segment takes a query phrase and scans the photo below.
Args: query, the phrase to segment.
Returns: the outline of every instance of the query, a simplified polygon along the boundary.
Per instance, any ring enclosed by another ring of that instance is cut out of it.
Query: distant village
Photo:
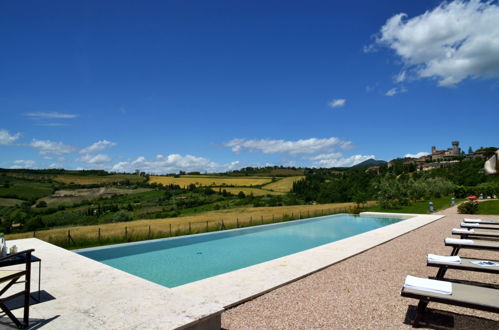
[[[475,151],[470,150],[466,154],[459,146],[459,141],[452,141],[451,148],[439,150],[434,146],[431,147],[431,153],[417,158],[399,158],[391,160],[386,164],[389,168],[395,165],[395,164],[412,165],[416,166],[417,171],[426,171],[439,168],[445,168],[453,166],[463,160],[467,160],[475,158],[480,158],[485,159],[487,150],[482,148]],[[378,166],[373,166],[368,168],[368,169],[379,173],[380,167]]]

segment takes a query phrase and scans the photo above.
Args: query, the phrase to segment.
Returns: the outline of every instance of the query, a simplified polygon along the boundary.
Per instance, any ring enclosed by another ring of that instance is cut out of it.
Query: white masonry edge
[[[21,250],[35,248],[34,254],[41,259],[41,290],[55,298],[30,306],[30,320],[48,320],[42,329],[175,329],[198,325],[203,321],[220,315],[224,307],[198,297],[187,296],[171,289],[146,280],[35,238],[8,240],[8,246],[16,245]],[[36,298],[38,286],[38,263],[32,263],[32,291]],[[17,317],[22,317],[22,309],[17,309],[13,312]]]
[[[361,234],[297,253],[262,263],[173,288],[172,290],[183,294],[203,299],[228,308],[236,305],[311,274],[345,259],[353,256],[444,217],[443,215],[428,215],[397,213],[363,212],[360,216],[403,217],[408,219]]]

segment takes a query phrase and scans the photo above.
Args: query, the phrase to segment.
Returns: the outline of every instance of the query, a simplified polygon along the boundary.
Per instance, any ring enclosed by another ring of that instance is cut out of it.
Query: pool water
[[[79,250],[79,254],[148,280],[170,288],[257,264],[326,244],[401,221],[403,218],[392,218],[357,216],[342,214],[247,228],[158,240]]]

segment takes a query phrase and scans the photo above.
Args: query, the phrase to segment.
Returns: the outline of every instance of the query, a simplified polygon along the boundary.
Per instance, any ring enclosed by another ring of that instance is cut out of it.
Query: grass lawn
[[[478,214],[498,215],[499,215],[499,200],[494,200],[492,201],[488,201],[480,202],[479,205],[479,209]]]
[[[419,201],[410,205],[404,206],[394,209],[384,209],[380,207],[370,207],[366,209],[366,211],[377,212],[382,212],[405,213],[429,214],[428,208],[428,204],[430,201],[433,202],[435,212],[436,211],[450,207],[451,197],[444,197],[430,200]],[[465,199],[456,199],[456,203],[461,201]]]

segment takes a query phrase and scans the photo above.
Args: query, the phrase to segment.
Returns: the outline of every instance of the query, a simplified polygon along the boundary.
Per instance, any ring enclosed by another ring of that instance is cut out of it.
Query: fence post
[[[67,236],[68,242],[68,246],[70,246],[71,242],[72,240],[74,244],[74,241],[71,236],[70,231],[69,229],[68,231],[68,238]]]
[[[292,211],[291,215],[291,219],[294,219],[294,215]]]
[[[170,222],[169,227],[169,235],[171,238],[172,234],[172,226]]]
[[[127,241],[127,237],[128,235],[127,230],[127,226],[125,226],[125,241]]]
[[[301,219],[302,218],[302,214],[300,210],[299,215],[299,219]]]
[[[209,230],[208,221],[206,221],[206,232],[210,231]]]
[[[35,239],[36,235],[36,231],[33,231],[33,236]]]
[[[149,225],[148,228],[148,238],[152,237],[151,236],[151,225]]]
[[[237,216],[236,221],[236,228],[239,228],[239,221]],[[251,220],[250,218],[250,222],[251,224]]]
[[[191,232],[191,222],[189,222],[189,235]]]
[[[99,226],[98,231],[98,242],[100,245],[101,237],[101,230]]]

